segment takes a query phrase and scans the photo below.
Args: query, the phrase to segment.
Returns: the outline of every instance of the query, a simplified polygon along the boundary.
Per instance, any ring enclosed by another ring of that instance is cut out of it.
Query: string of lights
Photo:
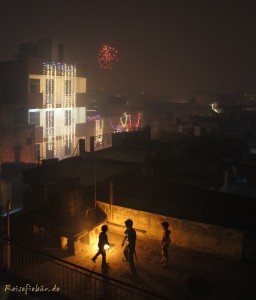
[[[43,64],[43,74],[44,76],[46,89],[43,93],[43,104],[46,109],[46,136],[44,148],[46,152],[46,143],[49,151],[54,149],[54,155],[60,156],[61,149],[65,146],[69,148],[73,145],[74,148],[77,142],[75,136],[75,124],[72,124],[72,111],[76,106],[76,86],[75,82],[76,78],[76,65],[52,62]],[[54,111],[56,108],[56,121],[54,125]],[[64,120],[65,126],[63,126],[63,122],[59,121],[60,116]],[[52,113],[47,110],[52,108]],[[59,109],[63,109],[61,115]],[[69,107],[69,110],[64,110]],[[42,155],[46,156],[45,153]]]

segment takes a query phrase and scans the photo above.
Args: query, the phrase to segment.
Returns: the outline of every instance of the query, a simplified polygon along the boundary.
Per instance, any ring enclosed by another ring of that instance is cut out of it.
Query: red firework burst
[[[100,47],[98,58],[98,62],[101,69],[107,70],[111,70],[114,62],[118,61],[118,60],[117,56],[118,52],[113,46],[106,44],[105,44]]]

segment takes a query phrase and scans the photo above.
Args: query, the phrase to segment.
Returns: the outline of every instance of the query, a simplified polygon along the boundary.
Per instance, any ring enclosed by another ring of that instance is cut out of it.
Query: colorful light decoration
[[[95,135],[99,137],[100,135],[102,138],[104,127],[104,120],[102,119],[98,120],[95,120],[96,124],[95,133]],[[100,139],[99,140],[100,142]]]
[[[60,107],[64,108],[69,107],[75,107],[76,103],[76,93],[75,86],[76,70],[76,66],[71,64],[59,63],[51,62],[53,63],[43,63],[43,74],[46,76],[46,80],[49,84],[49,89],[45,92],[49,91],[49,93],[44,93],[44,107],[49,108],[53,108]],[[62,93],[57,93],[57,87],[56,89],[57,82],[62,88]],[[51,101],[47,101],[48,98]]]
[[[216,101],[214,101],[214,102],[210,104],[212,110],[216,113],[222,113],[223,111],[223,109],[218,106],[218,102]]]
[[[113,129],[118,132],[125,130],[128,131],[131,127],[132,129],[132,118],[131,114],[126,114],[128,113],[124,112],[123,116],[120,117],[120,121],[118,125],[116,126],[113,125],[111,118],[109,118],[109,121],[112,128]]]
[[[112,128],[113,129],[118,132],[122,131],[121,130],[119,123],[117,126],[114,126],[111,119],[112,118],[109,118],[109,121]]]
[[[92,116],[88,116],[86,117],[86,121],[91,121],[100,120],[101,118],[99,114],[98,115]]]
[[[125,111],[124,114],[121,118],[120,116],[120,123],[122,127],[129,127],[127,128],[131,127],[131,115],[126,113]]]
[[[77,141],[75,134],[75,123],[71,121],[73,113],[72,109],[76,107],[76,86],[75,82],[76,78],[76,65],[52,62],[43,64],[43,74],[45,78],[46,86],[46,90],[43,94],[43,105],[46,110],[46,114],[48,114],[48,119],[46,116],[46,139],[43,143],[43,157],[46,157],[46,148],[48,145],[48,150],[54,149],[54,156],[60,156],[61,150],[64,146],[72,148],[71,145],[75,148]],[[58,109],[63,109],[61,119],[64,120],[67,118],[65,126],[61,123],[55,125],[54,119],[50,115],[51,113],[54,117],[55,108],[59,113]],[[68,107],[70,111],[65,117],[65,112]],[[56,147],[52,148],[55,143]]]
[[[141,124],[141,120],[142,116],[141,118],[141,113],[138,113],[138,118],[137,119],[136,126],[135,124],[136,129],[140,128]]]
[[[105,44],[100,47],[100,48],[98,56],[98,62],[101,69],[106,70],[111,70],[113,66],[113,63],[118,61],[117,54],[118,56],[118,51],[112,46],[108,44]]]

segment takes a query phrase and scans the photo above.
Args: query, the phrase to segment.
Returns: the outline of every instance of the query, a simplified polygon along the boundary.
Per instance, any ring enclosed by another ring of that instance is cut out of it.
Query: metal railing
[[[10,240],[3,239],[1,245],[1,268],[7,275],[12,277],[19,286],[22,285],[44,289],[48,289],[48,295],[57,294],[65,299],[84,300],[101,300],[105,299],[110,300],[145,300],[168,299],[147,291],[101,274],[79,266],[22,245]]]

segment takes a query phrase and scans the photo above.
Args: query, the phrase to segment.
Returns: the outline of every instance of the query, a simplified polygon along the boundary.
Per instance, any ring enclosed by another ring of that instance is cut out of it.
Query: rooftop
[[[57,248],[53,241],[51,236],[44,235],[29,241],[30,245],[39,249],[53,256],[58,257],[76,265],[110,277],[170,299],[175,300],[187,299],[228,300],[235,299],[239,300],[250,299],[254,299],[256,283],[256,269],[254,263],[246,264],[226,258],[213,256],[202,253],[192,251],[188,249],[180,248],[171,245],[169,251],[170,259],[170,263],[167,269],[163,269],[160,262],[161,256],[160,246],[158,242],[154,241],[138,236],[136,248],[137,259],[135,261],[137,272],[137,276],[130,276],[129,264],[122,262],[123,252],[121,245],[124,236],[117,233],[109,227],[108,236],[110,244],[110,248],[107,252],[107,260],[110,266],[102,269],[100,256],[94,264],[91,259],[97,251],[97,244],[89,246],[85,244],[81,253],[70,257],[67,250]]]
[[[255,216],[256,212],[255,198],[225,193],[203,190],[196,187],[171,182],[164,178],[137,176],[132,173],[120,176],[113,177],[114,193],[114,199],[113,204],[119,206],[127,207],[135,209],[172,217],[210,224],[243,229],[249,227],[253,228],[256,224]],[[105,180],[97,184],[97,200],[105,202],[109,202],[109,181]]]

